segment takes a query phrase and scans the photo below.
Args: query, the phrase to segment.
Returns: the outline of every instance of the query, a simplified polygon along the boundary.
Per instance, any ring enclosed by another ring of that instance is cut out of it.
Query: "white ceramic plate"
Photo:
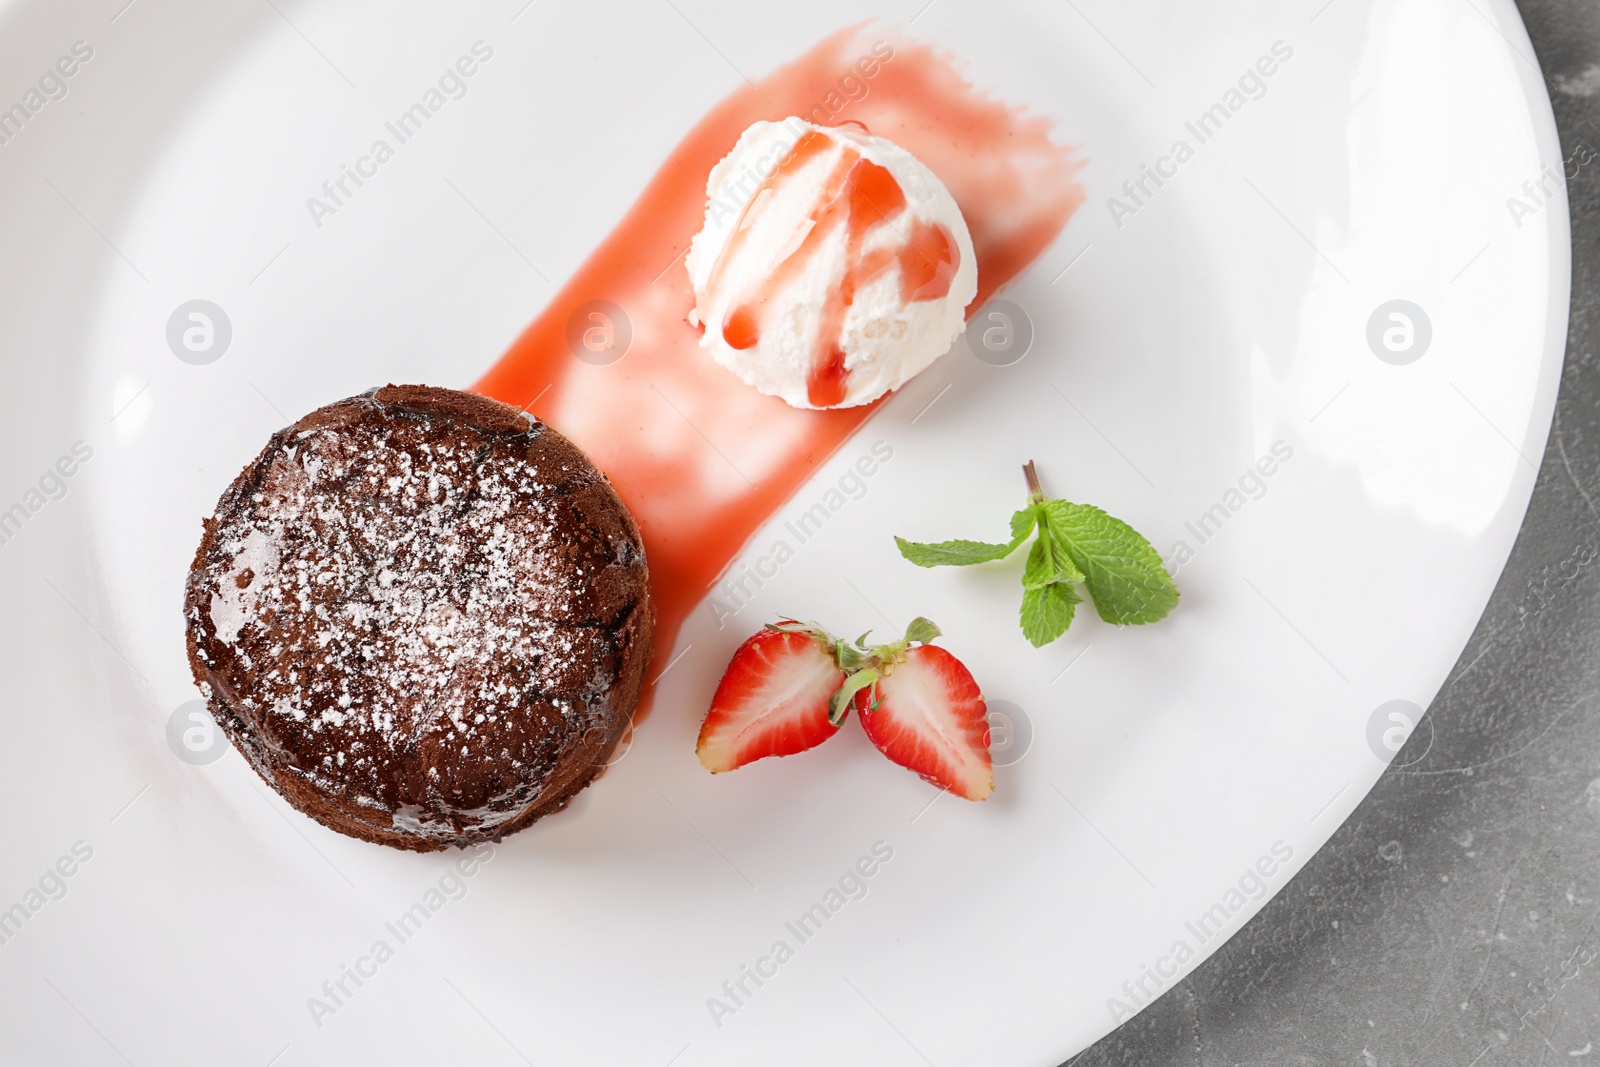
[[[9,1062],[41,1063],[1057,1064],[1189,971],[1280,889],[1358,803],[1405,732],[1405,706],[1429,703],[1471,632],[1519,529],[1551,418],[1565,333],[1570,249],[1558,141],[1531,49],[1510,0],[1219,0],[1210,4],[916,0],[878,12],[834,1],[769,8],[706,0],[617,4],[250,2],[12,0],[0,5],[0,107],[20,102],[61,57],[91,50],[0,150],[0,509],[22,504],[27,522],[0,547],[5,695],[0,787],[7,818],[0,908],[13,908],[0,953],[0,1025]],[[702,607],[673,651],[657,709],[624,759],[569,811],[507,841],[469,878],[453,878],[450,857],[404,855],[336,836],[286,807],[229,751],[208,765],[180,761],[168,725],[195,694],[183,660],[179,590],[203,513],[271,431],[315,406],[388,380],[465,386],[486,368],[610,227],[679,136],[747,72],[761,73],[870,14],[953,49],[979,84],[1044,113],[1087,151],[1089,203],[1007,296],[1030,315],[1036,340],[1018,364],[994,368],[958,350],[890,403],[752,543],[752,563],[876,441],[894,455],[722,630]],[[989,804],[954,802],[881,760],[853,727],[822,750],[712,779],[692,754],[698,716],[733,644],[778,611],[887,630],[922,612],[937,619],[1013,726]],[[897,560],[890,534],[993,536],[1022,495],[1018,462],[1032,457],[1057,492],[1122,514],[1167,551],[1186,541],[1182,610],[1161,626],[1120,632],[1085,616],[1047,651],[1031,650],[1015,631],[1016,568],[920,573]],[[466,93],[319,229],[304,202],[478,40],[495,50]],[[195,298],[225,310],[232,341],[216,363],[190,366],[168,348],[168,318]],[[1196,151],[1132,215],[1107,201],[1184,139]],[[1396,299],[1411,303],[1412,348],[1380,360],[1387,310],[1369,347],[1369,320]],[[1185,127],[1217,103],[1238,105],[1204,145]],[[842,905],[803,943],[787,925],[816,904]],[[876,848],[864,897],[828,896]],[[403,942],[387,925],[421,902],[428,920]],[[1271,79],[1239,79],[1278,48]]]

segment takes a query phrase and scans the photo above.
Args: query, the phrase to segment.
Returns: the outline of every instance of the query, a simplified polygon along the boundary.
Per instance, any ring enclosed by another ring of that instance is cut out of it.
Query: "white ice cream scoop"
[[[800,408],[846,407],[868,403],[903,384],[947,351],[964,326],[965,310],[977,291],[977,271],[970,233],[952,195],[925,165],[894,143],[851,128],[823,128],[793,117],[779,123],[761,121],[749,127],[709,177],[706,219],[685,260],[697,301],[693,319],[712,358],[756,389]]]

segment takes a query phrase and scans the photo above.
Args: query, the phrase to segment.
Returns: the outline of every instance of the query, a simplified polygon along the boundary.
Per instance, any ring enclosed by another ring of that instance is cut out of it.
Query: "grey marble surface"
[[[1600,1064],[1600,760],[1600,369],[1594,357],[1600,264],[1600,161],[1568,167],[1574,242],[1572,319],[1555,423],[1525,524],[1486,613],[1427,719],[1365,801],[1295,879],[1231,942],[1139,1016],[1070,1062],[1071,1067],[1333,1067],[1486,1067]],[[1522,11],[1553,101],[1565,155],[1600,146],[1600,5],[1592,0],[1520,0]]]

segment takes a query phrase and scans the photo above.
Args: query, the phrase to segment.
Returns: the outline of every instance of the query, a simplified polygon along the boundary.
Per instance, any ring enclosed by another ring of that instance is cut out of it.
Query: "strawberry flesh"
[[[840,727],[829,722],[829,698],[844,683],[845,674],[836,663],[829,645],[809,633],[779,632],[769,629],[752,636],[737,649],[716,691],[699,736],[696,750],[702,764],[713,773],[728,771],[765,757],[788,755],[804,751],[831,737]]]
[[[853,701],[868,737],[890,760],[919,774],[930,783],[970,800],[983,800],[994,790],[986,704],[973,677],[962,663],[941,647],[925,644],[910,648],[882,679],[857,693]]]

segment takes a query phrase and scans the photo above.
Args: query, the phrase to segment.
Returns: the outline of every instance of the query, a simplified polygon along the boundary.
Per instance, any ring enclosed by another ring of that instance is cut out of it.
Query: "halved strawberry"
[[[898,652],[879,669],[879,678],[857,692],[853,701],[868,737],[889,759],[915,772],[929,782],[969,800],[984,800],[994,789],[986,704],[974,679],[965,666],[945,649],[925,643]]]
[[[717,689],[699,735],[696,751],[702,764],[713,773],[731,770],[764,757],[795,754],[819,744],[838,731],[839,723],[829,722],[830,697],[844,685],[846,675],[836,662],[836,643],[819,629],[788,623],[759,632],[737,648]]]

